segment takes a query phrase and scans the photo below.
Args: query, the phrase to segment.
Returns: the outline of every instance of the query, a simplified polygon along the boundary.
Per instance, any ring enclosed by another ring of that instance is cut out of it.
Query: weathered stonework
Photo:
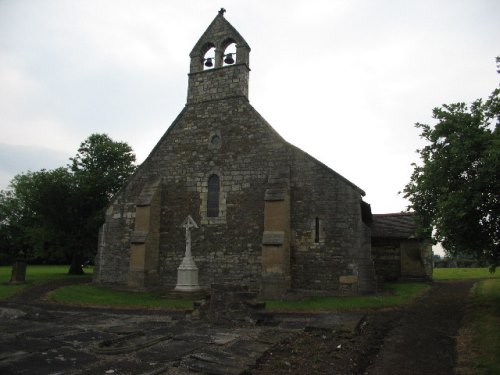
[[[248,102],[249,46],[220,13],[200,39],[191,53],[191,68],[186,106],[108,209],[105,223],[101,231],[94,280],[143,287],[159,285],[172,289],[176,285],[177,269],[184,254],[184,232],[178,225],[189,214],[201,227],[192,233],[192,253],[199,271],[199,282],[202,287],[223,283],[246,285],[266,296],[279,296],[289,288],[341,291],[349,293],[368,292],[374,289],[374,270],[371,254],[370,228],[362,213],[364,191],[306,153],[284,141]],[[222,66],[223,51],[231,43],[237,43],[236,61],[233,65]],[[203,71],[203,56],[211,47],[215,47],[215,68]],[[211,176],[216,176],[220,185],[215,198],[208,182]],[[211,214],[207,204],[210,199],[216,199],[217,205],[216,216]]]
[[[418,236],[416,230],[417,229],[414,216],[409,213],[390,214],[374,215],[374,219],[372,225],[372,254],[375,265],[376,273],[379,278],[386,281],[407,280],[431,280],[433,271],[432,258],[432,247],[428,238]]]

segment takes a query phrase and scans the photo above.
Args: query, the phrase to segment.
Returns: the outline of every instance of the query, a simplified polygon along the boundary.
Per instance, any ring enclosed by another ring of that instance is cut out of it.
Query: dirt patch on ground
[[[356,333],[319,331],[305,332],[293,338],[279,343],[265,353],[256,367],[247,374],[371,374],[375,375],[399,374],[440,375],[453,374],[457,362],[456,349],[456,338],[463,317],[465,306],[473,281],[459,281],[455,282],[435,282],[430,291],[405,308],[368,314]]]
[[[279,374],[363,374],[373,357],[377,354],[387,332],[392,328],[395,312],[383,312],[385,313],[369,314],[362,322],[358,333],[319,330],[307,331],[296,336],[279,343],[261,357],[257,367],[248,372],[248,374],[262,374],[266,375]]]

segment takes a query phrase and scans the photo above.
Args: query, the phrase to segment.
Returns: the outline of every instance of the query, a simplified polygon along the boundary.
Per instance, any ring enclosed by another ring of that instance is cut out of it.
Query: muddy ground
[[[312,318],[288,322],[288,330],[258,328],[236,334],[232,331],[212,328],[202,324],[196,330],[193,324],[174,316],[170,322],[163,322],[163,329],[170,332],[178,330],[181,337],[137,352],[133,364],[138,367],[134,370],[129,366],[113,367],[114,374],[125,373],[185,374],[189,373],[232,374],[403,374],[453,374],[456,363],[456,338],[473,281],[453,282],[434,282],[428,292],[409,305],[402,308],[352,314],[361,318],[356,329],[343,329],[333,325],[310,324]],[[78,331],[87,335],[90,331],[101,334],[95,327],[104,325],[103,316],[112,321],[126,319],[130,322],[138,321],[142,325],[152,324],[149,318],[134,316],[132,311],[77,309],[65,306],[44,305],[43,294],[69,281],[58,281],[48,285],[31,288],[2,305],[28,310],[28,317],[4,323],[4,333],[8,326],[12,333],[0,339],[0,344],[4,344],[5,359],[0,358],[0,367],[12,373],[28,373],[29,364],[42,355],[25,348],[15,353],[12,348],[14,344],[32,331],[40,333],[40,323],[48,332],[55,331],[51,327],[66,320],[64,328],[70,331],[64,336],[37,338],[37,345],[59,346],[59,352],[67,351],[68,344],[59,344],[76,331],[72,321],[79,322]],[[71,349],[76,353],[85,354],[96,363],[93,368],[81,368],[67,373],[105,373],[112,368],[113,357],[98,355],[88,350],[89,345],[83,341]],[[228,337],[233,334],[237,340],[228,344],[213,343],[213,337]],[[38,311],[50,310],[52,319],[43,319],[43,313],[29,316],[30,306]],[[15,334],[14,322],[22,323],[23,334]],[[82,319],[89,319],[89,326],[84,329],[81,324]],[[169,363],[161,360],[166,353],[172,356]],[[196,338],[203,333],[208,337],[198,343]],[[39,325],[33,328],[26,326],[30,321]],[[183,343],[182,352],[177,354],[179,343]],[[71,367],[61,367],[61,373],[65,373]],[[102,334],[115,334],[102,328]],[[140,355],[148,357],[148,361],[142,360]],[[238,365],[232,358],[240,358]],[[301,321],[305,322],[303,327],[298,327]],[[143,371],[150,366],[152,371]],[[157,323],[153,328],[158,329]]]
[[[388,375],[397,374],[440,375],[453,374],[456,363],[456,337],[464,314],[465,306],[473,281],[457,281],[455,282],[434,282],[430,290],[410,305],[403,308],[368,313],[355,334],[347,332],[307,331],[294,338],[281,342],[265,353],[255,368],[247,374],[358,374]]]

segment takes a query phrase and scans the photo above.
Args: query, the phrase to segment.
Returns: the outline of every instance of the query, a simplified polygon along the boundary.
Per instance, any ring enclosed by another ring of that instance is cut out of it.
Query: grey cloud
[[[42,169],[54,169],[68,164],[70,155],[66,153],[39,146],[9,145],[0,143],[0,189],[6,188],[9,182],[15,175],[29,170],[34,171]]]

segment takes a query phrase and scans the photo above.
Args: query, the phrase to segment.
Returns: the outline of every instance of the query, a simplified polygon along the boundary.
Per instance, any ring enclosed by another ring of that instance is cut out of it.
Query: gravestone
[[[185,255],[178,269],[177,284],[174,291],[191,292],[199,291],[201,289],[198,282],[198,270],[191,253],[191,229],[199,227],[189,214],[188,216],[181,225],[186,230],[186,246]]]
[[[27,261],[24,252],[21,250],[18,254],[13,265],[12,270],[11,276],[10,283],[15,284],[24,283],[26,280],[26,275]]]

